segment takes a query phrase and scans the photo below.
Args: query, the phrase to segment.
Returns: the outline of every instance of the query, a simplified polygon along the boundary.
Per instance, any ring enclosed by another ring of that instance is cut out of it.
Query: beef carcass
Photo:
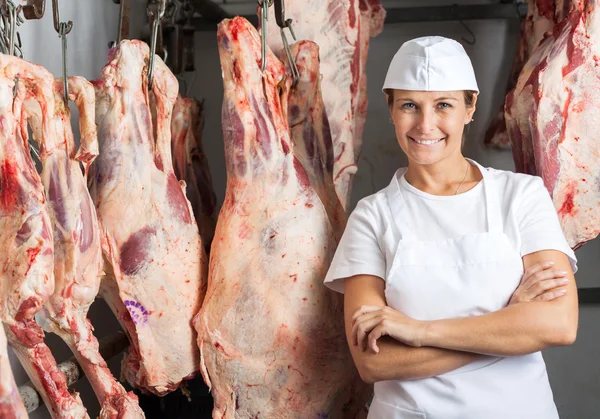
[[[360,19],[359,34],[360,46],[360,60],[358,82],[358,97],[355,102],[355,124],[353,150],[356,162],[358,162],[362,144],[362,139],[366,118],[368,105],[367,84],[367,62],[370,39],[376,37],[382,32],[386,14],[386,12],[379,0],[359,0]],[[351,196],[347,196],[347,201],[349,200]],[[343,205],[347,206],[347,202]],[[348,195],[351,191],[350,188]]]
[[[99,218],[103,253],[108,262],[105,267],[106,276],[101,288],[101,293],[125,329],[132,343],[122,365],[122,375],[135,387],[160,395],[176,389],[181,381],[197,373],[199,363],[195,332],[191,323],[193,317],[199,310],[206,287],[207,261],[192,211],[182,186],[175,177],[171,157],[171,115],[178,89],[177,81],[162,61],[156,56],[152,86],[149,90],[147,76],[149,49],[143,42],[125,40],[110,52],[109,62],[102,70],[100,80],[94,82],[96,90],[96,116],[100,154],[90,168],[90,190]]]
[[[53,140],[56,136],[54,126],[47,116],[54,114],[54,80],[51,74],[43,68],[14,57],[0,54],[0,113],[2,121],[0,135],[0,241],[3,245],[2,260],[0,264],[0,317],[6,325],[7,338],[41,396],[53,418],[88,418],[87,413],[78,395],[69,393],[64,374],[58,370],[56,362],[44,341],[44,333],[33,318],[54,291],[53,256],[53,241],[52,228],[41,181],[28,150],[27,120],[23,102],[30,97],[38,102],[44,113],[41,130],[48,142],[41,152],[42,156],[53,152]],[[19,83],[15,89],[15,77]]]
[[[503,149],[510,149],[510,141],[507,130],[504,111],[504,101],[499,110],[486,131],[484,137],[484,144],[490,148]],[[507,94],[514,88],[519,76],[528,57],[528,43],[527,45],[528,33],[527,29],[529,21],[525,18],[521,23],[519,43],[517,49],[517,54],[513,63],[506,90]]]
[[[352,181],[357,169],[357,164],[362,144],[362,133],[365,122],[367,105],[366,84],[366,65],[369,40],[381,31],[385,15],[385,11],[378,0],[309,0],[302,2],[287,2],[285,10],[287,18],[291,18],[296,39],[313,41],[319,46],[320,52],[323,97],[327,114],[329,118],[334,148],[334,179],[337,192],[344,209],[348,207],[351,196]],[[274,14],[269,17],[268,32],[268,45],[278,56],[283,53],[283,44]]]
[[[522,155],[515,154],[515,162],[522,158],[518,165],[523,171],[541,176],[552,197],[560,218],[562,227],[570,246],[576,249],[599,234],[600,226],[598,186],[600,182],[600,153],[595,134],[600,127],[599,103],[594,93],[598,88],[598,71],[600,52],[597,29],[600,25],[600,2],[591,0],[572,3],[568,17],[554,27],[553,32],[542,41],[524,70],[514,91],[506,101],[507,120],[512,143],[522,147]]]
[[[18,391],[11,368],[7,350],[7,341],[3,326],[0,323],[0,418],[7,419],[26,419],[28,416]]]
[[[216,222],[216,197],[212,184],[212,179],[208,162],[202,143],[202,133],[204,125],[203,104],[195,99],[178,96],[173,111],[171,126],[172,136],[172,149],[174,172],[177,178],[186,182],[186,195],[191,204],[205,249],[208,253],[214,234]]]
[[[68,79],[69,96],[76,104],[80,112],[81,151],[77,152],[70,123],[70,112],[63,100],[63,80],[55,81],[55,99],[54,114],[45,115],[36,101],[28,104],[29,120],[35,139],[43,150],[51,150],[41,154],[42,171],[41,177],[45,190],[53,229],[55,290],[46,303],[42,315],[45,330],[58,334],[72,350],[96,394],[101,406],[100,418],[144,418],[143,413],[137,403],[137,398],[133,393],[129,393],[115,380],[99,352],[99,344],[92,331],[92,326],[87,317],[87,313],[98,292],[102,271],[102,256],[100,244],[100,235],[95,208],[89,194],[80,162],[87,168],[98,153],[96,129],[94,115],[94,87],[81,77],[72,77]],[[48,118],[55,127],[57,137],[51,138],[42,136],[42,118]]]
[[[336,246],[336,232],[321,201],[310,180],[320,170],[308,164],[310,177],[293,151],[302,148],[309,150],[316,143],[298,137],[291,141],[286,118],[287,110],[284,66],[269,49],[264,75],[260,70],[261,48],[259,36],[253,26],[242,17],[220,22],[217,34],[225,87],[222,118],[228,179],[225,200],[219,216],[211,253],[208,291],[201,311],[195,322],[201,354],[201,371],[212,392],[215,404],[212,418],[352,418],[361,409],[369,393],[358,377],[345,340],[342,298],[327,290],[322,283]],[[326,133],[313,132],[326,142]],[[312,135],[307,128],[296,132]],[[310,77],[316,82],[318,69]],[[325,116],[317,116],[316,121],[325,121]],[[306,158],[313,153],[305,151]]]
[[[552,30],[555,24],[561,21],[567,15],[570,4],[570,0],[527,0],[528,12],[526,17],[521,24],[519,43],[517,48],[517,52],[509,78],[506,91],[508,95],[514,89],[520,74],[529,58],[533,53],[541,40],[544,38],[545,34]],[[501,149],[510,149],[510,141],[507,129],[504,112],[504,102],[485,134],[484,143],[489,147]]]
[[[290,85],[286,89],[288,105],[288,123],[294,156],[298,159],[308,176],[311,186],[319,197],[327,213],[337,239],[341,238],[345,226],[346,218],[345,211],[337,195],[333,179],[334,165],[333,147],[330,127],[320,90],[319,57],[319,46],[310,41],[301,41],[291,46],[292,57],[298,68],[300,77],[296,86],[293,91],[289,93]],[[280,58],[286,65],[287,72],[291,73],[288,60],[285,54]],[[293,78],[289,77],[285,79],[289,84]]]

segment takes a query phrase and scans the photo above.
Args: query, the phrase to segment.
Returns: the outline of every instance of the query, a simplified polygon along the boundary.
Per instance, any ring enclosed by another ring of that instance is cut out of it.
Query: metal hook
[[[296,38],[292,26],[292,19],[285,19],[285,7],[284,0],[275,0],[275,14],[277,23],[280,28],[280,32],[282,39],[286,55],[289,63],[293,78],[293,82],[292,87],[296,86],[299,80],[299,71],[296,64],[291,52],[287,38],[284,32],[285,28],[288,28],[295,42]]]
[[[9,3],[8,18],[10,31],[9,40],[9,45],[8,47],[9,51],[9,55],[14,55],[15,47],[15,36],[17,23],[18,19],[17,20],[18,11],[20,11],[20,8],[15,7],[15,5],[10,2]]]
[[[470,45],[474,45],[476,42],[476,37],[474,33],[472,31],[460,17],[459,18],[458,11],[458,6],[457,4],[453,4],[452,6],[454,14],[456,18],[463,27],[469,34],[471,39],[467,39],[463,37],[460,38],[465,42]]]
[[[68,83],[67,60],[67,35],[71,30],[73,25],[73,21],[64,22],[60,22],[58,0],[52,0],[54,27],[62,41],[62,55],[63,77],[63,86],[64,102],[67,107],[68,101]]]
[[[30,20],[35,20],[40,19],[44,16],[45,8],[45,4],[46,4],[45,0],[27,0],[27,5],[23,6],[23,14],[25,19]]]
[[[6,0],[1,5],[1,32],[0,47],[3,53],[13,55],[16,48],[20,51],[20,45],[15,45],[15,35],[20,43],[20,36],[16,31],[16,27],[23,23],[23,18],[19,15],[22,9],[22,6],[17,6],[10,0]]]
[[[128,39],[130,31],[130,23],[131,5],[129,0],[120,0],[119,21],[119,25],[117,43],[118,44],[124,39]]]
[[[152,21],[152,27],[150,51],[148,71],[148,87],[151,88],[152,84],[154,68],[155,55],[157,42],[158,32],[160,21],[164,14],[166,7],[166,0],[156,0],[148,6],[147,12],[150,20]]]
[[[65,29],[61,30],[61,24],[59,15],[59,11],[58,0],[52,0],[53,15],[53,19],[55,31],[61,35],[61,33],[64,33],[64,35],[68,34],[71,30],[73,25],[73,21],[68,21],[65,25]]]
[[[257,0],[258,5],[261,7],[261,71],[264,72],[266,68],[267,44],[267,33],[268,15],[268,11],[269,7],[273,5],[273,0]]]

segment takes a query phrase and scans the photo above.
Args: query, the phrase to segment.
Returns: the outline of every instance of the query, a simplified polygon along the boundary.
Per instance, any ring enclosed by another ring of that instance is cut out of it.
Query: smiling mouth
[[[446,137],[439,139],[428,140],[424,139],[416,139],[412,137],[407,137],[411,140],[416,143],[420,145],[431,146],[436,144],[446,139],[444,138]]]

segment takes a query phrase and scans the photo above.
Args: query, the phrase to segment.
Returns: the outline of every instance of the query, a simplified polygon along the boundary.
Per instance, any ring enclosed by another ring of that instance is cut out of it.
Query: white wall
[[[433,23],[416,23],[386,26],[384,33],[371,42],[368,66],[369,82],[368,87],[370,103],[358,173],[355,179],[352,206],[361,198],[387,185],[394,171],[405,163],[388,118],[387,107],[380,89],[389,62],[400,44],[408,39],[425,35],[441,35],[460,40],[461,36],[469,36],[457,21]],[[515,51],[518,26],[517,21],[473,21],[467,23],[477,36],[477,43],[472,46],[463,43],[474,64],[481,92],[465,154],[486,166],[513,170],[511,153],[486,150],[482,144],[482,137],[489,121],[503,99],[505,83]],[[600,406],[600,365],[597,361],[599,341],[594,321],[600,316],[600,305],[581,307],[579,338],[573,346],[544,352],[557,405],[563,419],[595,419]],[[105,61],[107,42],[115,38],[118,9],[110,0],[81,0],[77,2],[63,0],[62,19],[74,19],[75,25],[69,39],[69,60],[72,73],[95,79]],[[196,34],[196,55],[197,71],[194,77],[187,75],[191,95],[205,99],[206,125],[203,138],[214,179],[214,185],[219,203],[223,200],[226,180],[220,118],[222,95],[221,75],[215,32],[202,32]],[[61,75],[60,58],[60,42],[52,28],[51,10],[49,6],[43,22],[27,22],[22,30],[26,58],[44,65],[57,76]],[[577,251],[580,269],[577,278],[580,286],[600,286],[599,269],[600,240],[595,240]],[[102,301],[93,305],[90,315],[99,339],[120,327]],[[93,417],[97,412],[97,403],[86,381],[82,380],[76,387]],[[69,357],[68,349],[55,337],[49,336],[48,340],[59,361]],[[19,383],[27,381],[24,372],[15,362],[15,372]],[[42,408],[30,416],[35,419],[48,418],[47,412]],[[119,359],[112,359],[111,366],[118,370]],[[143,16],[138,13],[136,19],[143,22]]]

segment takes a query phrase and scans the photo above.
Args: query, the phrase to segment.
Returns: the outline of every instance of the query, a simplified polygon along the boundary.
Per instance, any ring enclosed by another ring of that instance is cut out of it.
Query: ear
[[[386,105],[387,105],[390,116],[390,118],[394,119],[393,118],[393,106],[390,106],[389,104],[390,94],[389,96],[386,92],[385,97]]]
[[[472,121],[474,113],[476,109],[476,105],[478,97],[478,94],[474,94],[473,101],[473,103],[471,107],[467,108],[467,111],[465,119],[465,125],[470,123]]]

